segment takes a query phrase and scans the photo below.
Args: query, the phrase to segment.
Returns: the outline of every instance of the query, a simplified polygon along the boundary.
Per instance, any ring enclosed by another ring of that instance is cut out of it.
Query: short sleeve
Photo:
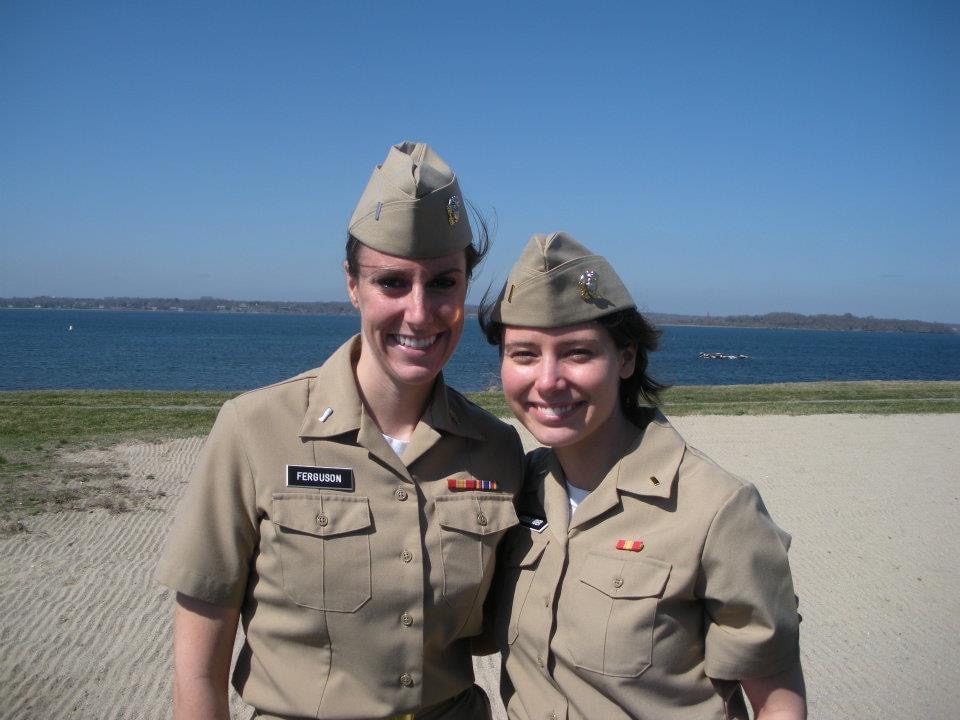
[[[234,402],[228,401],[221,410],[191,474],[187,489],[180,501],[157,571],[158,581],[176,591],[217,605],[239,607],[244,597],[250,564],[258,542],[258,529],[255,486],[244,446],[238,412]]]
[[[790,667],[799,660],[799,635],[797,606],[787,554],[790,538],[770,518],[756,488],[750,484],[744,484],[724,504],[716,515],[707,534],[701,562],[703,596],[706,614],[705,669],[708,676],[718,679],[734,680],[771,675]]]

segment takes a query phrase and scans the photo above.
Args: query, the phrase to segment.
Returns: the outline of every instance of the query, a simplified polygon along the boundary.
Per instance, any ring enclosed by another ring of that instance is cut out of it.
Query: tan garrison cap
[[[566,233],[559,232],[548,235],[536,234],[531,237],[521,256],[512,269],[493,314],[493,320],[504,324],[528,327],[550,328],[586,322],[617,311],[636,307],[634,301],[614,270],[604,258],[594,254]]]
[[[349,222],[349,233],[368,247],[392,255],[409,258],[440,257],[466,248],[472,241],[472,234],[463,198],[455,174],[440,156],[424,143],[404,142],[391,148],[384,163],[375,168]]]

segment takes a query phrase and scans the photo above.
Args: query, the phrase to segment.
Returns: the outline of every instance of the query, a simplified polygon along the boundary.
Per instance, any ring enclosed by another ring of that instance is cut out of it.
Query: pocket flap
[[[630,598],[653,597],[661,595],[668,579],[672,566],[668,563],[652,558],[613,558],[590,553],[580,573],[580,581],[614,598]]]
[[[303,533],[324,537],[359,531],[369,527],[371,523],[368,498],[364,497],[323,494],[287,493],[275,493],[272,499],[272,520],[277,526]]]
[[[501,532],[520,524],[510,495],[483,493],[477,492],[435,498],[435,506],[440,526],[476,535],[485,535]]]

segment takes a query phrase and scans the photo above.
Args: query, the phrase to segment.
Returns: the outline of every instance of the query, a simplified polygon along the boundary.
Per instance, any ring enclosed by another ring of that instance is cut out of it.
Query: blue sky
[[[428,140],[457,170],[465,193],[495,224],[495,244],[470,296],[475,302],[490,283],[499,284],[531,233],[564,229],[613,262],[642,309],[659,312],[729,314],[777,311],[844,313],[960,323],[960,4],[952,2],[713,2],[509,3],[143,2],[0,0],[0,295],[225,297],[239,299],[344,300],[341,260],[346,223],[370,172],[393,142]]]

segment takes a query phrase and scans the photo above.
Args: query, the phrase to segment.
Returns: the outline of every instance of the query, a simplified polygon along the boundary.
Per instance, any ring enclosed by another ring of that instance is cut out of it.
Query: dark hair
[[[489,227],[488,222],[469,200],[466,204],[469,212],[472,217],[475,230],[472,242],[465,248],[466,262],[466,277],[468,281],[472,279],[474,270],[480,265],[487,254],[491,244]],[[356,278],[359,273],[359,263],[358,259],[360,247],[363,243],[355,237],[348,233],[345,251],[347,270],[350,276]]]
[[[621,407],[627,417],[634,423],[642,426],[653,417],[654,410],[660,403],[660,394],[670,386],[657,382],[647,372],[649,355],[657,349],[661,332],[633,307],[600,317],[595,322],[606,330],[618,349],[633,347],[637,350],[634,372],[627,378],[621,379],[619,389]],[[504,324],[493,320],[493,311],[497,303],[489,301],[489,296],[485,294],[478,309],[478,319],[483,333],[490,344],[496,346],[502,354]]]
[[[636,350],[635,371],[627,378],[621,380],[619,390],[621,405],[627,417],[636,423],[647,422],[652,416],[652,410],[660,404],[660,393],[667,389],[668,385],[657,382],[647,372],[650,354],[658,348],[661,332],[640,313],[634,307],[597,318],[596,322],[607,330],[619,350],[633,346]]]

